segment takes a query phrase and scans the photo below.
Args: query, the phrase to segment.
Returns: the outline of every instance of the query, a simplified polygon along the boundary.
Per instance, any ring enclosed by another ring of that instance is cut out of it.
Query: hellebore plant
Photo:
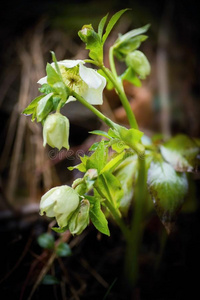
[[[102,136],[102,140],[91,147],[92,155],[80,157],[81,163],[68,169],[77,169],[83,173],[82,177],[75,180],[71,187],[65,185],[51,189],[41,198],[40,211],[41,215],[45,214],[49,217],[55,217],[59,227],[53,228],[57,232],[71,231],[72,234],[81,234],[90,222],[103,234],[110,235],[107,218],[112,217],[123,233],[127,246],[125,260],[126,273],[130,284],[135,285],[138,275],[138,256],[140,243],[142,238],[143,222],[152,203],[155,207],[156,211],[167,231],[171,231],[178,212],[183,204],[188,188],[188,181],[185,172],[196,172],[198,167],[199,141],[180,134],[165,142],[154,138],[152,140],[140,131],[124,90],[123,84],[125,80],[136,86],[141,86],[141,79],[145,79],[150,72],[150,65],[145,55],[138,48],[148,38],[144,33],[148,30],[149,25],[130,31],[124,35],[120,35],[110,48],[109,53],[110,70],[104,66],[103,51],[104,44],[114,25],[127,9],[124,9],[113,15],[105,28],[108,14],[100,21],[97,33],[91,25],[86,25],[77,33],[89,51],[89,59],[83,60],[65,60],[57,62],[55,55],[52,51],[53,64],[47,64],[46,70],[47,76],[39,80],[41,95],[32,101],[28,107],[22,112],[26,115],[32,115],[32,122],[36,119],[43,124],[44,147],[47,143],[52,147],[69,149],[68,137],[69,133],[69,120],[59,112],[66,103],[77,100],[89,109],[102,121],[108,126],[108,132],[97,130],[90,133]],[[130,128],[119,125],[108,118],[95,108],[92,104],[102,104],[103,98],[103,90],[107,84],[107,89],[115,89],[128,117]],[[127,67],[123,74],[118,75],[115,65],[115,58]],[[97,67],[98,71],[84,66],[87,62]],[[130,222],[127,215],[132,209]]]

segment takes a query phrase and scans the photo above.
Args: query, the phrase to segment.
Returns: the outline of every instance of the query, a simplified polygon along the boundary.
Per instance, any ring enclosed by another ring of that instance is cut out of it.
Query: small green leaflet
[[[96,150],[88,159],[86,163],[86,169],[97,169],[98,171],[99,174],[100,172],[105,165],[107,161],[107,157],[108,153],[107,148],[105,148],[104,141],[102,140],[99,144]]]
[[[124,73],[120,76],[122,80],[126,80],[134,85],[134,86],[139,87],[141,86],[141,82],[137,75],[136,74],[131,67],[128,67]]]
[[[59,244],[56,248],[56,252],[57,256],[62,257],[66,257],[71,255],[72,253],[70,247],[67,243],[63,243],[63,242]]]
[[[162,156],[163,156],[165,160],[171,164],[174,169],[180,172],[195,172],[199,169],[198,168],[200,161],[198,158],[198,154],[200,153],[200,149],[194,140],[193,140],[187,136],[182,134],[179,134],[171,139],[160,147]]]
[[[102,39],[102,41],[104,44],[107,38],[114,26],[117,22],[123,13],[124,13],[129,9],[125,9],[121,10],[114,14],[109,21]]]
[[[108,223],[106,218],[104,214],[101,209],[100,203],[100,199],[96,197],[92,196],[86,196],[90,203],[90,218],[93,224],[97,230],[106,235],[110,236],[109,228],[108,227]]]
[[[104,131],[99,130],[95,130],[90,132],[89,133],[97,135],[103,136],[109,139],[110,139],[110,137],[108,133]]]
[[[156,211],[167,231],[170,232],[172,228],[172,225],[175,220],[176,216],[184,201],[184,199],[188,190],[188,182],[185,173],[179,173],[175,171],[171,165],[161,160],[162,161],[155,161],[151,163],[148,173],[148,185],[149,189]]]
[[[102,18],[98,26],[98,34],[100,38],[101,40],[102,38],[104,28],[108,15],[108,14]]]

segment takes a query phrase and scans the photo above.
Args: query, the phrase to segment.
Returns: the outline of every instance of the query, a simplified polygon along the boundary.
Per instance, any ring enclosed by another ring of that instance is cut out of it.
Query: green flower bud
[[[89,223],[89,214],[90,204],[88,200],[87,199],[83,199],[79,205],[78,209],[75,211],[69,221],[69,229],[72,234],[81,234],[84,229],[86,228]]]
[[[149,76],[151,68],[149,63],[146,57],[141,51],[137,50],[136,50],[132,52],[127,54],[126,58],[126,62],[127,66],[129,66],[139,75],[141,79],[145,79],[148,74]]]
[[[64,186],[56,187],[51,189],[42,196],[40,204],[40,214],[43,215],[44,213],[49,217],[55,217],[57,221],[59,226],[62,228],[67,226],[68,222],[69,219],[74,212],[77,208],[79,204],[79,196],[77,192],[73,189],[66,185],[62,185]]]
[[[44,139],[43,146],[47,144],[51,146],[53,148],[58,148],[59,150],[63,147],[64,147],[69,150],[69,145],[68,141],[69,135],[69,120],[64,116],[57,112],[57,113],[49,115],[46,119],[44,123],[43,132],[43,141]]]

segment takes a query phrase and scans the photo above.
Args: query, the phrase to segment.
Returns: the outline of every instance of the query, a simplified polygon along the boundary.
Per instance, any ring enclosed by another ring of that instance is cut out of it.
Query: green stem
[[[113,47],[110,47],[109,53],[109,57],[110,67],[115,79],[116,79],[116,81],[118,80],[118,76],[115,65],[114,58],[113,48],[114,49]]]
[[[92,105],[89,103],[81,96],[75,92],[71,90],[70,94],[73,96],[81,103],[90,110],[100,119],[110,127],[113,129],[114,129],[116,125],[115,124],[115,123],[108,118],[98,110]]]
[[[142,239],[142,234],[143,236],[142,229],[143,209],[145,204],[146,194],[146,178],[147,176],[145,166],[145,160],[143,159],[139,159],[138,157],[139,168],[138,177],[135,189],[135,199],[134,212],[131,225],[131,238],[128,240],[127,245],[127,251],[125,259],[126,259],[125,264],[126,274],[127,274],[130,286],[134,286],[136,284],[138,277],[138,260],[140,244]]]
[[[129,102],[125,94],[123,86],[121,81],[120,81],[112,75],[112,74],[109,69],[108,69],[104,66],[100,66],[100,67],[104,73],[113,84],[118,94],[122,104],[125,110],[131,127],[137,129],[138,129],[138,125],[134,114],[132,110]]]

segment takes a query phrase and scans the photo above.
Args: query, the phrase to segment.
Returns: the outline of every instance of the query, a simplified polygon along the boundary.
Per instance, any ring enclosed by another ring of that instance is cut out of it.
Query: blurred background
[[[200,48],[199,35],[200,21],[196,1],[122,1],[63,1],[59,0],[29,1],[22,0],[1,3],[0,34],[1,45],[0,54],[1,69],[0,78],[0,233],[2,249],[0,277],[3,299],[16,295],[16,299],[28,299],[38,276],[38,271],[41,267],[38,262],[44,254],[36,241],[37,237],[48,230],[48,221],[38,215],[40,196],[50,188],[62,184],[70,184],[80,174],[68,171],[67,167],[79,163],[79,155],[83,155],[95,141],[96,137],[88,135],[88,131],[105,128],[89,111],[77,102],[68,105],[61,111],[70,119],[70,150],[59,152],[48,147],[43,148],[41,124],[32,123],[30,118],[20,115],[24,108],[39,94],[37,81],[45,74],[46,63],[51,61],[50,49],[55,52],[58,60],[67,59],[83,59],[87,57],[87,53],[76,32],[85,24],[92,24],[95,30],[101,18],[109,12],[110,16],[119,10],[127,7],[131,8],[119,21],[107,41],[105,49],[105,63],[109,68],[108,57],[108,48],[117,38],[118,34],[151,23],[148,34],[149,38],[143,44],[141,48],[149,60],[152,68],[150,76],[144,81],[141,88],[133,87],[126,82],[125,89],[141,129],[150,136],[156,133],[168,136],[178,133],[185,133],[192,137],[199,137],[200,129],[200,117],[199,52]],[[184,299],[184,282],[190,279],[187,274],[195,267],[199,245],[199,192],[198,188],[199,176],[191,176],[192,185],[189,198],[178,224],[179,240],[170,239],[162,250],[161,226],[154,213],[150,216],[144,241],[141,261],[143,266],[138,299]],[[60,275],[62,267],[55,266],[53,273],[60,279],[60,283],[50,288],[45,286],[38,288],[29,299],[38,299],[47,294],[49,299],[101,299],[115,279],[108,270],[115,268],[117,279],[121,277],[123,250],[123,241],[114,225],[111,224],[112,234],[109,240],[98,235],[94,229],[89,228],[85,235],[77,238],[74,242],[67,236],[75,250],[74,260],[64,261],[68,274]],[[119,123],[127,125],[125,113],[114,91],[105,91],[104,104],[99,109],[106,115]],[[125,299],[115,286],[106,299]],[[150,280],[147,279],[155,262],[160,266]],[[96,256],[88,248],[87,243],[93,241]],[[98,260],[102,252],[106,253],[104,260]],[[76,272],[71,270],[74,262]],[[124,69],[119,63],[118,70]],[[153,293],[151,286],[157,287]],[[70,289],[66,294],[64,289]]]

